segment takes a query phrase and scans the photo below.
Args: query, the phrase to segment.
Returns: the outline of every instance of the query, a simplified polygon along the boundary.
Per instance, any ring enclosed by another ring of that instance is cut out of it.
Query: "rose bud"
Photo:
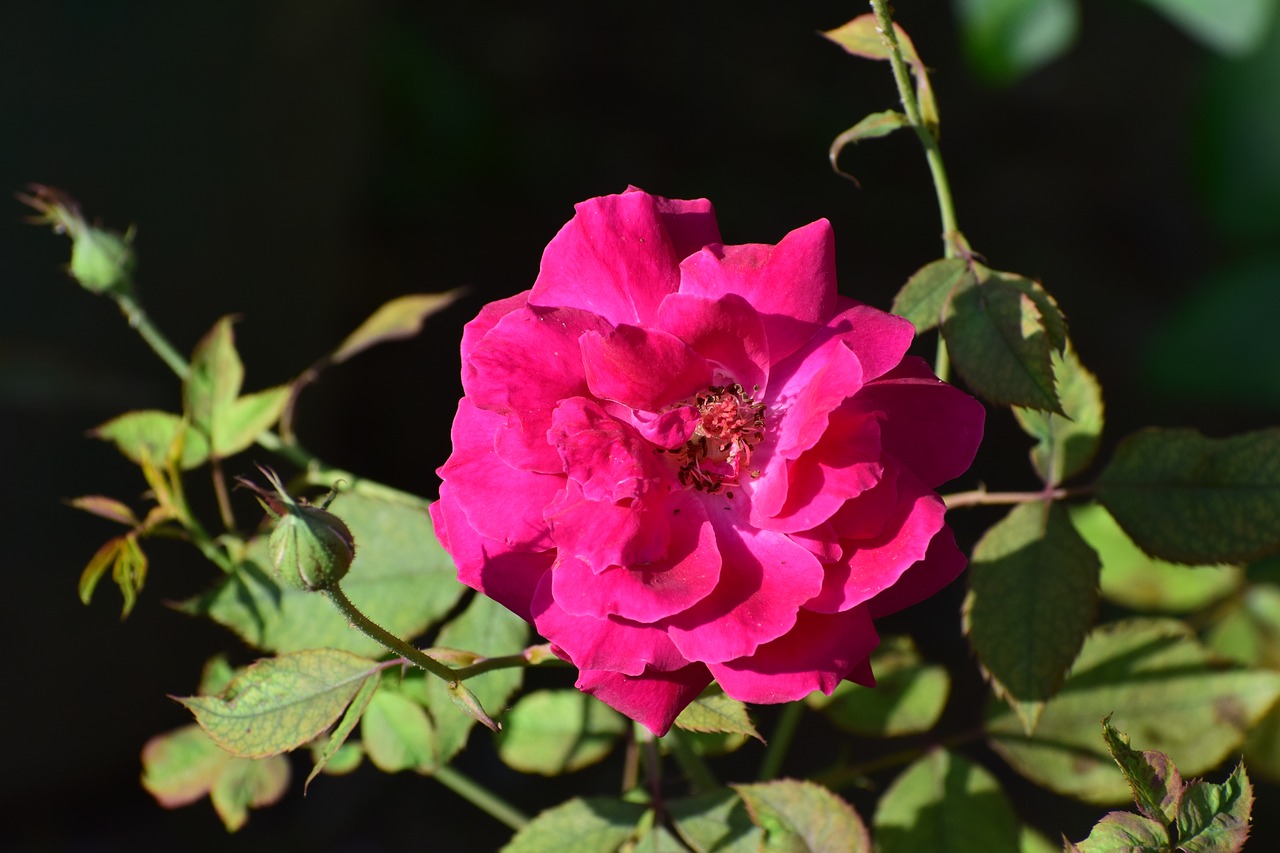
[[[63,192],[33,183],[31,195],[18,195],[21,201],[38,211],[42,215],[32,218],[34,222],[52,225],[55,232],[67,234],[73,241],[69,272],[85,289],[93,293],[129,294],[133,286],[132,278],[135,259],[132,248],[133,229],[122,235],[116,232],[90,225],[84,218],[77,203]]]
[[[321,590],[333,587],[345,576],[354,557],[355,545],[351,532],[343,521],[322,507],[299,503],[285,491],[277,475],[268,469],[261,469],[275,488],[274,494],[243,478],[238,478],[238,482],[254,491],[261,505],[275,521],[268,545],[271,563],[276,579],[286,587],[303,590]]]

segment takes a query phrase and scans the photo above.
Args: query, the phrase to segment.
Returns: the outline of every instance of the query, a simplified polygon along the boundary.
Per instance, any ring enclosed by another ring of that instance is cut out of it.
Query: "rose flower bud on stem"
[[[922,360],[906,355],[914,327],[903,319],[836,294],[833,233],[824,219],[795,230],[775,245],[723,245],[710,202],[663,199],[633,188],[622,194],[587,200],[547,247],[533,289],[485,306],[465,330],[461,347],[463,394],[452,428],[453,454],[439,472],[444,482],[431,514],[438,536],[458,566],[459,579],[532,622],[558,655],[579,668],[578,686],[660,735],[712,679],[731,697],[753,703],[788,703],[818,689],[829,694],[843,678],[872,685],[869,656],[879,639],[872,620],[923,600],[951,582],[965,566],[934,489],[968,469],[981,438],[985,411],[976,400],[937,379]]]
[[[313,591],[334,588],[346,574],[354,557],[355,547],[352,535],[345,523],[321,506],[312,506],[298,502],[286,492],[278,476],[270,469],[259,467],[274,488],[274,493],[264,489],[246,478],[237,478],[238,483],[252,490],[261,505],[274,520],[274,525],[268,544],[270,559],[276,579],[290,588]]]

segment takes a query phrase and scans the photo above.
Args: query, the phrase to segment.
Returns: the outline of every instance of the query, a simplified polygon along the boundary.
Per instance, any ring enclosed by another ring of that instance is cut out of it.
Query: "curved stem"
[[[983,488],[941,496],[948,510],[964,507],[984,505],[1006,505],[1028,503],[1035,501],[1055,501],[1088,493],[1089,489],[1085,488],[1070,489],[1062,488],[1046,489],[1038,491],[1014,492],[989,492]]]
[[[458,681],[457,674],[453,669],[433,659],[403,640],[387,631],[362,613],[347,597],[338,583],[322,591],[340,612],[346,617],[351,625],[386,648],[402,656],[411,663],[448,682]]]
[[[780,771],[801,718],[805,710],[804,702],[796,701],[784,706],[782,713],[771,737],[758,773],[758,780],[767,781],[776,777]]]
[[[490,791],[447,764],[436,769],[432,775],[440,783],[513,830],[519,830],[529,823],[529,817]]]

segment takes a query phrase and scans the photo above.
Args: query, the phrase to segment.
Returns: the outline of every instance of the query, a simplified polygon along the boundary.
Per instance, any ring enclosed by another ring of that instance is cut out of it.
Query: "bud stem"
[[[116,294],[114,298],[125,316],[131,328],[135,329],[150,347],[181,380],[186,380],[190,371],[189,364],[154,325],[139,303],[129,294]]]
[[[344,615],[352,626],[388,649],[402,656],[411,663],[448,682],[458,681],[458,675],[453,669],[426,655],[418,649],[387,631],[364,615],[349,599],[341,589],[340,584],[336,583],[322,591],[339,611]]]

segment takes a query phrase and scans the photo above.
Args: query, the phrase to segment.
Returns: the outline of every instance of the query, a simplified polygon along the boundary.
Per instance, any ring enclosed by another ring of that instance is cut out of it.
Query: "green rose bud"
[[[132,248],[133,233],[131,228],[125,235],[91,225],[85,220],[76,201],[59,190],[33,183],[30,195],[18,195],[19,199],[39,212],[40,216],[32,218],[34,222],[51,225],[56,232],[68,235],[73,242],[69,272],[88,292],[127,296],[132,290],[135,259]]]
[[[275,488],[274,494],[243,478],[237,478],[239,483],[254,491],[261,505],[276,521],[268,542],[269,555],[276,579],[283,585],[299,590],[323,590],[334,586],[345,576],[354,557],[355,546],[352,534],[344,522],[321,506],[313,506],[297,501],[285,491],[279,478],[271,469],[259,468]]]

